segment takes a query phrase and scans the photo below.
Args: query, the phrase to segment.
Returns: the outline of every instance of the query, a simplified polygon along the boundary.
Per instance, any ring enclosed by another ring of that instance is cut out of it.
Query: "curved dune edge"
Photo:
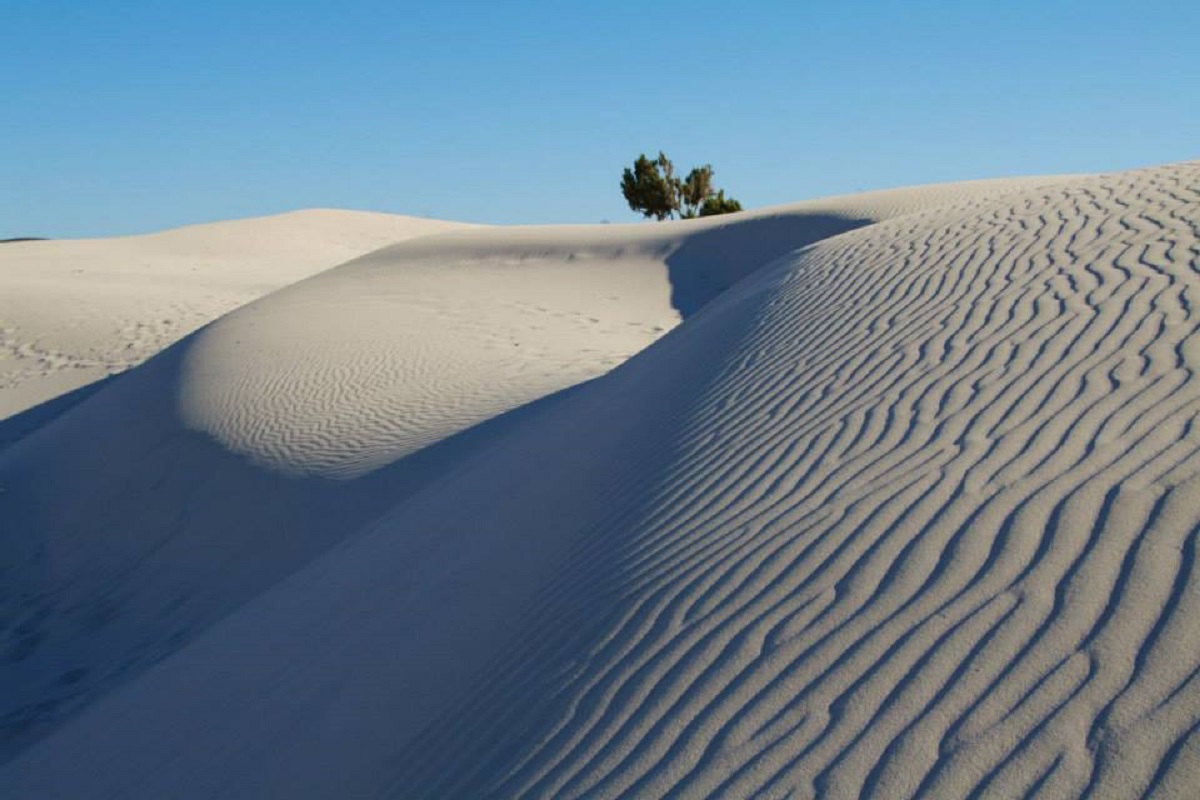
[[[819,200],[724,217],[658,225],[514,227],[465,230],[396,244],[289,287],[216,322],[191,345],[178,391],[184,422],[265,468],[289,474],[348,479],[362,476],[508,410],[598,376],[637,353],[734,284],[765,265],[800,248],[865,225],[935,207],[975,204],[1024,186],[1052,185],[1064,179],[1032,178],[928,186]]]
[[[451,453],[441,474],[345,532],[338,546],[286,579],[248,576],[240,600],[210,614],[208,632],[111,693],[0,770],[4,796],[786,796],[1138,796],[1150,790],[1181,797],[1196,782],[1200,639],[1194,631],[1198,469],[1195,294],[1200,291],[1200,164],[1187,164],[1037,186],[879,221],[787,255],[714,296],[669,335],[602,378],[529,410],[467,454]],[[183,350],[134,372],[19,448],[61,475],[49,452],[94,419],[127,426],[119,400],[177,383]],[[379,469],[333,484],[332,519],[345,510],[353,488],[399,475]],[[211,438],[196,439],[215,476],[231,468]],[[270,488],[279,470],[250,461],[244,476]],[[169,485],[182,455],[154,440]],[[174,540],[184,565],[188,540],[216,546],[202,527]]]
[[[61,409],[37,407],[87,387],[91,383],[136,366],[175,341],[233,309],[288,284],[397,241],[471,226],[457,223],[370,212],[313,209],[268,216],[188,226],[152,234],[104,239],[15,241],[0,249],[0,448],[25,435]],[[67,407],[90,393],[82,390],[76,397],[58,405]],[[11,417],[26,413],[20,424]]]

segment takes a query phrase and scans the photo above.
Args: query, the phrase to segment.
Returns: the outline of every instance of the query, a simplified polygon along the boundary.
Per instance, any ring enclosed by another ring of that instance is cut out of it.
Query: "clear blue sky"
[[[0,235],[82,236],[142,232],[183,224],[318,206],[357,208],[493,223],[626,221],[634,219],[618,192],[620,170],[640,152],[665,149],[680,167],[711,161],[719,183],[750,207],[856,190],[975,177],[1106,170],[1200,157],[1200,3],[1194,0],[942,2],[491,2],[275,0],[0,0]]]

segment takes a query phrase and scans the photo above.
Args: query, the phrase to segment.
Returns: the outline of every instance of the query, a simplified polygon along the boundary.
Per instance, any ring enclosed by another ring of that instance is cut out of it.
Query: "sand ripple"
[[[399,794],[516,796],[927,797],[1133,797],[1155,786],[1165,794],[1194,784],[1200,711],[1200,584],[1194,570],[1200,517],[1199,322],[1193,312],[1200,286],[1200,166],[1190,165],[1083,181],[1054,190],[1021,193],[980,208],[936,210],[881,223],[814,246],[725,295],[630,370],[662,368],[688,348],[720,347],[721,360],[693,373],[661,437],[641,452],[649,485],[625,486],[636,514],[613,512],[592,530],[567,571],[544,592],[536,622],[471,698],[409,749]]]

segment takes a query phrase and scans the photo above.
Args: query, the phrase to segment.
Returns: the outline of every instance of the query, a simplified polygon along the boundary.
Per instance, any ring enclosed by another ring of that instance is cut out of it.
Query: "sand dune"
[[[329,210],[310,210],[265,217],[191,226],[154,234],[109,239],[7,242],[0,252],[0,417],[11,417],[136,365],[202,325],[266,293],[390,243],[466,225],[387,214]],[[0,447],[36,426],[47,414],[30,414],[19,427],[12,419],[0,433]],[[62,410],[53,404],[42,412]]]
[[[682,316],[759,266],[797,247],[903,210],[905,196],[912,206],[1009,191],[1009,182],[879,193],[747,214],[733,220],[662,226],[555,227],[454,232],[388,247],[238,309],[125,376],[0,457],[0,509],[11,525],[4,540],[8,661],[0,664],[0,682],[11,688],[0,707],[5,733],[0,752],[16,752],[177,649],[255,595],[460,465],[535,408],[507,414],[602,374],[676,325]]]
[[[1200,291],[1200,163],[1102,176],[967,184],[865,194],[704,221],[665,225],[464,230],[390,246],[241,308],[133,370],[0,454],[9,660],[1,666],[9,760],[0,770],[2,797],[255,796],[1186,797],[1200,776],[1196,540],[1200,528],[1196,294]]]

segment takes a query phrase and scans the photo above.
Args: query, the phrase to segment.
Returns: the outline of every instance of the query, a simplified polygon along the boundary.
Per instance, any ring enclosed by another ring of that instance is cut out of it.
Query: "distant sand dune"
[[[0,796],[767,797],[1188,797],[1200,778],[1200,583],[1194,575],[1200,492],[1200,329],[1200,162],[1103,176],[969,184],[872,193],[687,224],[456,231],[386,248],[247,305],[115,381],[0,455],[10,654],[0,684],[17,688],[5,716],[12,758],[0,771]]]
[[[369,212],[309,210],[264,217],[191,226],[149,235],[87,240],[9,240],[0,252],[0,416],[11,416],[135,365],[204,324],[268,292],[387,244],[421,235],[466,227],[461,224]],[[0,448],[37,426],[26,424],[16,431],[11,424],[0,428]]]

